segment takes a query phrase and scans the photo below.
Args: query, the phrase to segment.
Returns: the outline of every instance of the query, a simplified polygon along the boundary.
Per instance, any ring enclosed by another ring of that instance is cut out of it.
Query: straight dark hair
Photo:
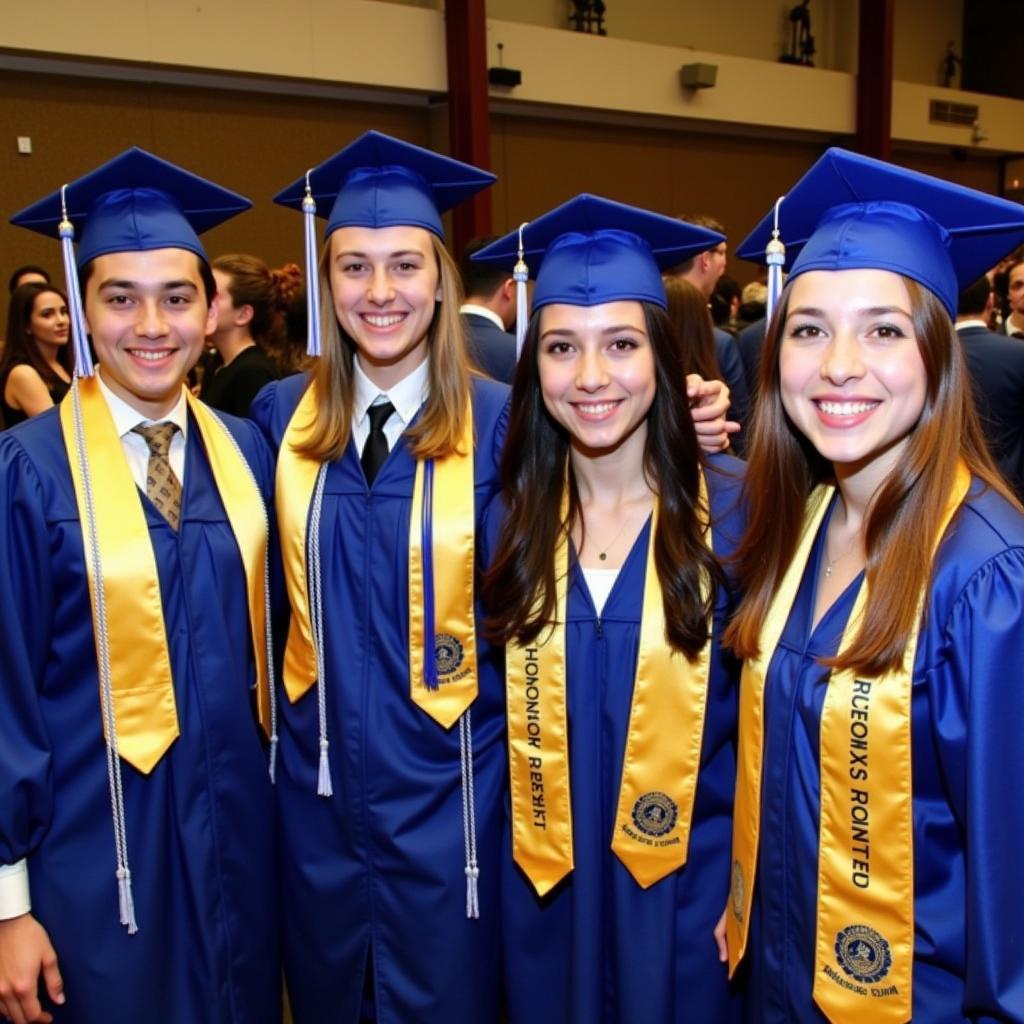
[[[60,380],[44,358],[30,330],[30,322],[36,300],[40,295],[51,293],[58,296],[67,307],[67,299],[63,291],[53,285],[40,282],[30,282],[17,287],[11,297],[8,313],[7,331],[0,361],[0,379],[6,387],[6,378],[15,365],[26,364],[35,369],[49,390]],[[73,370],[73,352],[69,334],[69,341],[57,351],[57,360],[70,376]]]
[[[561,504],[570,444],[569,433],[548,414],[541,394],[538,365],[540,311],[532,317],[513,386],[510,421],[500,466],[507,512],[494,558],[483,577],[482,596],[486,612],[484,632],[496,642],[530,643],[556,619],[555,548],[581,517],[579,495],[571,465],[568,471],[569,499],[568,519],[561,518]],[[680,345],[665,312],[655,305],[643,303],[645,326],[655,355],[656,393],[648,414],[648,430],[643,458],[643,472],[659,500],[659,518],[654,544],[655,564],[663,594],[667,643],[693,660],[709,638],[708,624],[718,585],[725,582],[720,566],[705,544],[702,531],[710,510],[699,507],[699,475],[703,459],[689,411]],[[710,581],[705,595],[701,590],[704,580]]]
[[[910,278],[902,278],[909,294],[912,320],[927,379],[925,404],[904,456],[870,501],[865,527],[866,577],[869,596],[861,628],[844,656],[824,660],[824,664],[874,676],[899,666],[917,618],[919,593],[931,579],[934,540],[961,458],[972,474],[1020,509],[1019,505],[998,472],[986,446],[974,406],[962,349],[944,305],[929,291]],[[786,289],[767,332],[762,353],[758,401],[752,423],[745,488],[749,511],[748,525],[734,556],[743,599],[722,641],[742,658],[759,654],[760,631],[771,601],[796,551],[807,498],[818,483],[833,481],[833,468],[791,423],[781,402],[779,361],[790,288]]]

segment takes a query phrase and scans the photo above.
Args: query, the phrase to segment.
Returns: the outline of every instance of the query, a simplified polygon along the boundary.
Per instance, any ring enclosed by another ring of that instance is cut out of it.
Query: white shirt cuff
[[[6,920],[21,916],[29,912],[31,908],[27,863],[24,859],[10,865],[0,865],[0,920]]]

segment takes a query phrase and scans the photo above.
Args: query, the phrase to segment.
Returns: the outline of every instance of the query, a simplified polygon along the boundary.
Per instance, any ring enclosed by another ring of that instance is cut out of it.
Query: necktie
[[[152,425],[138,425],[132,431],[139,434],[147,441],[150,451],[147,469],[146,493],[157,509],[164,517],[173,529],[177,530],[179,524],[181,507],[181,484],[170,465],[169,454],[171,439],[179,427],[173,422],[164,422]]]
[[[396,410],[390,401],[369,406],[368,412],[370,431],[362,452],[361,462],[368,484],[372,484],[380,468],[388,456],[389,450],[388,442],[383,429],[387,421]]]

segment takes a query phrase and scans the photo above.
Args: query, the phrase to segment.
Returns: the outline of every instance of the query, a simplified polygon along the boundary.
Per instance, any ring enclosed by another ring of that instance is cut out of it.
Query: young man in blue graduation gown
[[[0,600],[6,612],[0,647],[0,1008],[14,1020],[87,1022],[125,1020],[172,1024],[270,1024],[281,1019],[270,777],[253,706],[269,733],[272,729],[266,606],[268,524],[264,499],[272,486],[272,462],[264,441],[247,421],[217,416],[188,395],[183,383],[216,319],[213,279],[196,233],[248,207],[248,201],[138,150],[131,150],[15,217],[15,222],[50,234],[75,228],[87,323],[100,365],[94,377],[81,319],[76,324],[76,382],[65,404],[3,435],[0,441]]]

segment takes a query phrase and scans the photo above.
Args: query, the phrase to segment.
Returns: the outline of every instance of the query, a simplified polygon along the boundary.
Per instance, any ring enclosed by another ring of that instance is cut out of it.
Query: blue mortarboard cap
[[[588,194],[581,194],[475,253],[472,259],[513,267],[521,253],[536,281],[533,296],[533,309],[555,303],[588,306],[623,300],[647,301],[663,307],[667,304],[660,271],[723,242],[725,237],[707,229],[652,212]]]
[[[785,248],[785,263],[791,278],[811,270],[882,269],[905,275],[932,291],[954,318],[959,291],[994,265],[1003,255],[1024,239],[1024,206],[1016,203],[834,147],[828,150],[777,204],[778,231]],[[736,250],[741,258],[763,262],[776,225],[775,211],[768,214]]]
[[[353,226],[379,228],[407,225],[421,227],[443,238],[441,214],[494,182],[497,178],[489,172],[374,131],[369,131],[278,193],[273,200],[279,204],[302,210],[308,181],[317,215],[328,219],[327,236],[340,227]]]
[[[197,235],[252,207],[249,200],[143,150],[132,148],[11,217],[11,223],[60,239],[72,322],[76,376],[93,375],[76,268],[104,254],[178,248],[208,259]],[[77,260],[72,245],[78,239]]]
[[[198,234],[252,207],[249,200],[138,148],[132,148],[68,185],[17,213],[10,222],[58,238],[65,211],[78,241],[77,264],[81,266],[101,255],[118,252],[146,251],[161,248],[182,248],[207,259]]]

